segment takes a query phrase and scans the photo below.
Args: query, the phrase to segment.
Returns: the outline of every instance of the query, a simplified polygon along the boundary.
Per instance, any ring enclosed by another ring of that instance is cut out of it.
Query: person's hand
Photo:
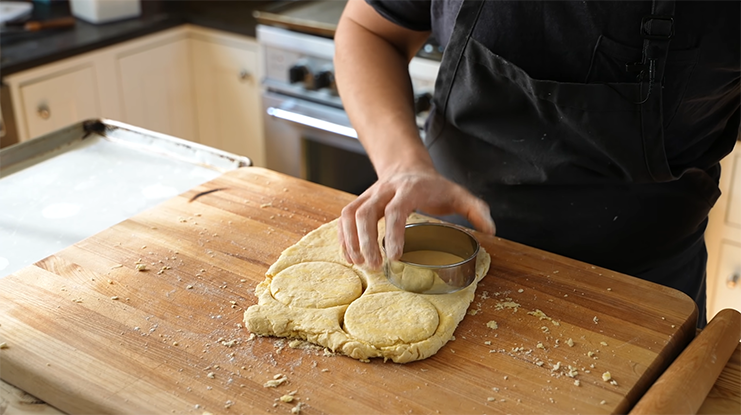
[[[478,230],[490,234],[496,231],[487,203],[473,195],[464,188],[448,180],[432,168],[393,173],[381,178],[354,201],[347,205],[342,212],[339,225],[339,239],[347,261],[359,265],[365,265],[373,269],[379,268],[382,261],[378,240],[377,223],[384,215],[386,219],[385,249],[389,259],[396,260],[402,256],[405,226],[408,215],[417,210],[434,215],[461,214]]]

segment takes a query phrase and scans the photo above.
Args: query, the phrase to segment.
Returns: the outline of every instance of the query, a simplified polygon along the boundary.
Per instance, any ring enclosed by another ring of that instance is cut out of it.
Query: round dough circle
[[[293,265],[281,271],[273,277],[270,286],[271,293],[274,298],[285,305],[293,307],[310,308],[326,308],[350,303],[361,295],[363,289],[361,279],[351,268],[337,263],[325,262],[308,262]]]
[[[424,340],[432,336],[437,330],[439,323],[439,316],[436,307],[421,296],[406,292],[401,291],[370,294],[364,296],[351,303],[344,316],[345,329],[349,334],[359,340],[377,347],[391,346],[395,344],[404,343],[408,344]]]

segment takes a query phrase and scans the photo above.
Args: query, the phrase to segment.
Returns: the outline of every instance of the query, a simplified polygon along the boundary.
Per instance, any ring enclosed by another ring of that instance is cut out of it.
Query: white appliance
[[[33,9],[33,4],[28,2],[9,1],[5,2],[5,1],[0,3],[0,24],[4,24],[5,22],[12,21],[19,19],[26,16],[30,15]]]
[[[260,24],[257,28],[257,36],[263,54],[264,74],[262,99],[264,114],[267,166],[271,169],[351,193],[359,194],[376,181],[375,172],[344,110],[334,82],[333,64],[334,43],[332,39]],[[409,69],[415,95],[417,119],[421,134],[428,110],[440,61],[415,57],[410,64]]]

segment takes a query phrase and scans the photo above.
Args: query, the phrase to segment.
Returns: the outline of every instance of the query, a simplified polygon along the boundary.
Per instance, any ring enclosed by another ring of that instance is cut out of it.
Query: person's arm
[[[386,217],[386,250],[390,258],[397,259],[402,255],[404,227],[408,215],[417,209],[433,214],[461,213],[476,227],[485,232],[494,233],[494,225],[489,215],[488,206],[463,188],[447,180],[437,173],[430,157],[420,138],[415,118],[412,89],[407,64],[431,33],[413,31],[399,26],[385,19],[363,0],[350,0],[343,13],[335,37],[335,76],[344,107],[361,141],[373,164],[379,179],[374,185],[343,209],[340,221],[340,242],[349,262],[377,268],[382,263],[377,237],[377,222],[382,217]]]

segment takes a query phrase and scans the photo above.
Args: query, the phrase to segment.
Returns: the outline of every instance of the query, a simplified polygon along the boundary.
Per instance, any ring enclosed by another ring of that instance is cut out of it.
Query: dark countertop
[[[188,23],[254,37],[257,23],[252,13],[256,10],[274,6],[277,2],[266,0],[262,1],[244,0],[190,0],[184,1],[162,0],[144,0],[142,4],[142,15],[136,18],[97,25],[88,23],[79,19],[73,28],[21,33],[0,34],[0,43],[2,50],[0,56],[0,76],[5,76],[34,67],[77,55]],[[34,11],[31,20],[44,20],[70,15],[69,3],[65,1],[48,3],[34,3]]]

